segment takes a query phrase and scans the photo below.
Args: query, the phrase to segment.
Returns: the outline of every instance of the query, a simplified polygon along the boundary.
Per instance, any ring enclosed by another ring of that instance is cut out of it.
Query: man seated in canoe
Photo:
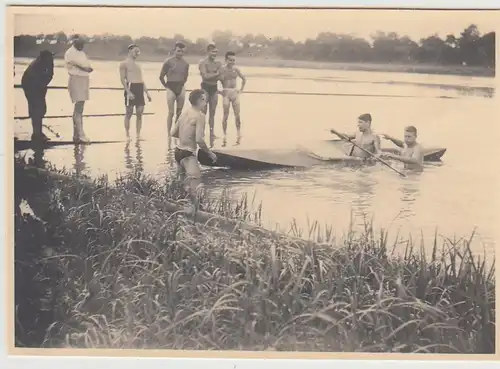
[[[349,156],[365,159],[371,157],[365,150],[377,156],[379,156],[381,152],[380,147],[380,137],[372,131],[371,126],[372,119],[371,114],[367,113],[359,116],[358,119],[358,132],[354,134],[340,134],[332,130],[332,132],[338,135],[342,138],[347,139],[355,143],[350,150]]]
[[[421,145],[417,141],[417,131],[416,127],[412,126],[407,126],[404,130],[404,142],[382,133],[382,137],[383,137],[393,142],[393,143],[401,148],[399,155],[390,153],[382,153],[382,157],[397,160],[403,162],[406,169],[418,169],[422,167],[424,158],[423,149]]]

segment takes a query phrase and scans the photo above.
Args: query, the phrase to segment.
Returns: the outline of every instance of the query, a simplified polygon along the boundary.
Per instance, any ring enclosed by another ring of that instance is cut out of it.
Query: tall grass
[[[324,242],[313,244],[292,239],[241,232],[232,233],[192,222],[179,213],[167,213],[156,205],[162,199],[183,199],[182,191],[173,183],[161,183],[145,177],[123,176],[112,185],[102,178],[89,187],[78,182],[62,183],[46,178],[27,179],[21,167],[16,170],[16,188],[33,183],[43,183],[42,196],[26,191],[17,193],[17,199],[24,195],[41,221],[19,213],[16,217],[16,336],[19,344],[50,347],[138,348],[333,351],[448,353],[493,353],[495,345],[495,298],[494,267],[487,269],[484,261],[474,257],[467,241],[457,244],[435,242],[430,255],[408,242],[405,254],[393,253],[384,233],[378,237],[370,227],[360,234],[354,233],[333,245]],[[252,213],[243,201],[236,205],[223,196],[219,201],[204,200],[205,209],[233,218],[259,220],[259,210]],[[317,235],[317,225],[308,230]],[[122,189],[143,195],[134,196]]]

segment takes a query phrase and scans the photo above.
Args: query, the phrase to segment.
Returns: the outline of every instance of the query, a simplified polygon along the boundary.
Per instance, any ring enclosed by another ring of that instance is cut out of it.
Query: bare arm
[[[179,119],[176,119],[171,129],[170,134],[171,136],[175,138],[179,138]]]
[[[412,153],[411,157],[406,157],[399,155],[392,155],[394,154],[389,155],[390,158],[409,164],[418,165],[422,166],[423,164],[423,153],[421,148],[418,144],[414,149],[413,153]]]
[[[404,144],[403,141],[397,139],[390,136],[386,134],[384,134],[381,136],[391,141],[392,142],[397,146],[401,148],[404,148]]]
[[[122,85],[127,93],[130,93],[130,91],[127,78],[127,68],[126,64],[122,62],[123,63],[120,63],[119,71],[120,73],[120,80],[122,84]]]
[[[242,81],[241,89],[239,90],[243,91],[246,84],[246,78],[242,73],[238,67],[236,70],[236,71],[238,75],[242,80]]]
[[[205,128],[206,123],[205,120],[204,116],[200,116],[200,117],[197,122],[196,127],[196,141],[201,150],[202,150],[210,154],[211,152],[206,143],[204,138]]]
[[[184,84],[187,82],[189,74],[189,64],[187,64],[185,76],[184,80]]]
[[[375,154],[379,154],[381,151],[381,141],[379,136],[377,135],[376,134],[374,140]]]
[[[205,62],[203,61],[199,63],[199,70],[201,75],[203,79],[208,80],[212,80],[215,78],[219,76],[220,72],[218,71],[213,73],[209,73]]]
[[[166,82],[165,77],[170,67],[169,62],[169,60],[166,60],[163,64],[161,69],[159,79],[162,84],[166,89]]]

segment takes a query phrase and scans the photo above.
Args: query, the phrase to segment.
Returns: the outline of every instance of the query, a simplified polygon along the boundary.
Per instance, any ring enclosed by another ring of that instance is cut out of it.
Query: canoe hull
[[[337,140],[327,140],[327,144],[332,144],[336,146],[337,150],[336,156],[325,158],[317,156],[307,149],[298,149],[276,150],[262,149],[252,150],[226,149],[212,150],[217,156],[217,160],[214,164],[207,154],[201,150],[198,151],[198,159],[201,165],[211,167],[222,167],[240,170],[260,170],[286,168],[306,168],[318,165],[338,164],[350,166],[375,164],[375,160],[367,160],[360,162],[359,159],[351,157],[345,154],[345,142]],[[424,152],[424,161],[439,161],[442,156],[447,150],[444,148],[427,148]],[[383,148],[382,151],[396,153],[398,149],[387,148]]]

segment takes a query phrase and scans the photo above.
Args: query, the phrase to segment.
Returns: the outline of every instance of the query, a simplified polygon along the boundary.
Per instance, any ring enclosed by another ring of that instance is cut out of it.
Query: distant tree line
[[[242,56],[251,57],[259,57],[328,62],[354,62],[457,65],[479,66],[491,68],[495,68],[495,31],[482,35],[476,25],[471,24],[458,35],[449,34],[443,39],[434,35],[415,41],[406,36],[401,36],[394,32],[387,33],[379,31],[372,35],[370,40],[345,34],[322,32],[314,39],[308,39],[303,42],[296,42],[289,38],[281,37],[269,38],[262,34],[238,36],[229,31],[215,30],[211,36],[211,40],[200,38],[192,41],[177,33],[171,37],[142,37],[134,40],[130,36],[107,34],[90,36],[84,35],[88,42],[85,49],[91,57],[97,59],[114,59],[126,55],[128,44],[135,43],[140,46],[143,58],[161,59],[172,52],[175,41],[182,41],[188,46],[188,54],[203,56],[207,44],[212,41],[216,44],[221,53],[231,50]],[[24,35],[14,36],[14,55],[18,57],[35,57],[43,47],[61,55],[74,35],[66,35],[63,31],[55,34]]]

